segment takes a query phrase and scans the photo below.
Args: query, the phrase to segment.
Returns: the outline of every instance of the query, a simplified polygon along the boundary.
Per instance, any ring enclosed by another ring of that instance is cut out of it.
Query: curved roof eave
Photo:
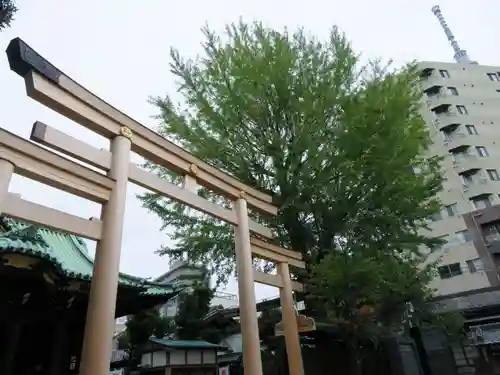
[[[0,252],[7,253],[18,253],[39,258],[52,263],[54,267],[62,276],[72,279],[91,281],[93,269],[93,260],[88,253],[86,244],[81,238],[71,235],[15,220],[1,216],[0,221],[5,230],[0,235]],[[176,294],[181,288],[172,285],[154,282],[142,278],[120,273],[119,284],[123,286],[142,289],[141,294],[146,295],[169,295]]]

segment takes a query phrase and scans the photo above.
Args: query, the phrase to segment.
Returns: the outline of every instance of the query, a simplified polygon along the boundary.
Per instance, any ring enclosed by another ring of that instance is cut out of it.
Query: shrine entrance
[[[246,375],[261,375],[262,371],[254,283],[258,282],[280,288],[284,332],[288,356],[290,375],[303,375],[303,367],[292,291],[303,291],[303,285],[290,280],[290,267],[306,268],[299,253],[268,243],[274,237],[270,229],[249,219],[247,207],[267,215],[277,215],[278,208],[272,204],[272,197],[248,186],[188,153],[110,105],[83,87],[49,62],[20,39],[10,41],[7,51],[10,68],[24,79],[28,96],[79,124],[110,140],[109,150],[100,150],[53,128],[41,122],[35,122],[30,140],[97,168],[107,174],[102,174],[17,136],[0,128],[0,212],[8,216],[97,241],[96,253],[87,312],[79,375],[108,375],[117,295],[118,275],[127,185],[128,181],[234,225],[236,264],[241,315],[240,320],[243,339],[243,361]],[[26,201],[8,192],[12,174],[18,174],[98,203],[102,205],[101,218],[85,219]],[[130,163],[130,152],[135,152],[144,158],[184,176],[184,187],[175,186]],[[196,193],[198,184],[233,201],[233,211],[203,199]],[[253,256],[277,263],[278,275],[273,275],[255,271],[252,265]]]

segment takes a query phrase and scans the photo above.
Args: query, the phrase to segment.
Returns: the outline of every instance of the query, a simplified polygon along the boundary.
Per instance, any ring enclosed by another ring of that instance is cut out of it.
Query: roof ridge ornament
[[[35,242],[45,247],[49,247],[49,246],[40,234],[39,229],[34,225],[28,225],[22,228],[16,228],[6,232],[0,234],[0,238],[2,237],[6,238],[13,239],[13,238],[25,241]]]

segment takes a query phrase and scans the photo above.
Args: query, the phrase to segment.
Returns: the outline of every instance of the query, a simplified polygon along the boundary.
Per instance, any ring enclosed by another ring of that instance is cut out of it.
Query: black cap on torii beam
[[[30,71],[35,71],[49,80],[57,83],[59,78],[63,73],[46,60],[22,40],[18,37],[11,40],[6,50],[6,52],[11,70],[23,77]]]

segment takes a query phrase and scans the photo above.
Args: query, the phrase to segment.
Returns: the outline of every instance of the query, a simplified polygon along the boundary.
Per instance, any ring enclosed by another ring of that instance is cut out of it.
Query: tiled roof
[[[42,259],[51,262],[57,271],[67,278],[83,280],[91,280],[93,269],[93,259],[89,256],[85,242],[81,238],[71,235],[28,224],[8,218],[2,217],[0,221],[4,228],[0,236],[0,253],[21,253]],[[166,284],[160,284],[143,279],[120,273],[119,281],[121,285],[144,289],[140,294],[149,295],[170,295],[177,292],[176,288]]]
[[[227,349],[226,347],[201,340],[174,340],[154,338],[150,338],[150,341],[157,344],[162,345],[168,348],[175,349]]]

